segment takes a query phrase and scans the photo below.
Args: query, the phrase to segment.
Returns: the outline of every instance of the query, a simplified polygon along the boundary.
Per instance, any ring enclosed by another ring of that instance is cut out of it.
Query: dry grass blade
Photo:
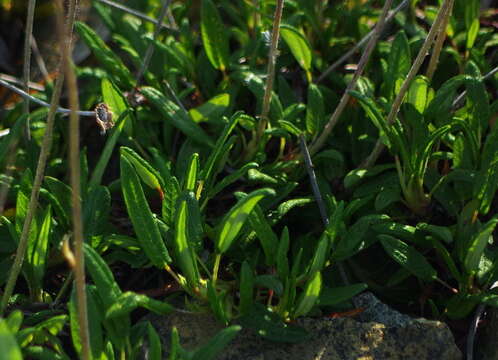
[[[353,48],[348,51],[343,55],[336,61],[325,70],[318,78],[315,82],[317,84],[324,80],[327,76],[339,66],[352,56],[359,49],[374,35],[375,29],[374,28],[356,44]],[[409,4],[410,0],[405,0],[396,7],[396,8],[389,12],[389,13],[385,20],[385,24],[387,24],[394,19],[395,15],[402,10]]]
[[[29,91],[30,72],[31,62],[31,41],[35,8],[36,4],[36,0],[29,0],[28,4],[28,8],[26,20],[24,46],[24,52],[23,75],[24,90],[27,94]],[[30,130],[30,126],[29,115],[26,124],[25,134],[28,141],[31,137]],[[29,98],[25,98],[23,109],[25,114],[29,114]]]
[[[34,180],[27,211],[14,261],[9,274],[0,305],[0,317],[4,313],[6,306],[12,294],[18,277],[21,270],[27,246],[28,236],[38,203],[39,194],[47,162],[50,152],[52,144],[54,122],[64,80],[64,76],[62,70],[65,65],[65,58],[62,57],[59,64],[59,75],[55,83],[50,106],[39,156]],[[75,15],[75,6],[71,1],[66,28],[72,31]],[[70,46],[70,40],[61,44],[63,47]]]
[[[425,41],[422,46],[408,73],[392,105],[386,121],[390,125],[394,122],[402,103],[412,81],[418,72],[433,43],[436,36],[441,28],[446,17],[446,12],[452,0],[445,0],[442,5],[433,24],[430,29]],[[385,147],[379,139],[370,155],[358,168],[370,168],[376,161]]]
[[[91,359],[87,304],[85,277],[85,266],[83,248],[83,230],[81,196],[81,179],[79,143],[79,117],[77,111],[79,106],[77,80],[73,67],[71,56],[72,52],[72,26],[66,32],[63,26],[64,20],[63,5],[62,0],[59,0],[58,7],[58,28],[60,43],[68,44],[63,47],[64,69],[68,91],[70,108],[69,137],[69,154],[70,182],[72,190],[72,194],[71,201],[75,262],[73,270],[75,279],[77,303],[79,334],[81,341],[82,351],[81,355],[82,359],[87,360]],[[74,9],[78,9],[78,0],[72,0],[69,7]]]
[[[427,78],[431,80],[436,70],[440,55],[444,42],[446,38],[446,30],[452,11],[454,0],[451,0],[449,5],[446,11],[444,20],[437,37],[435,42],[434,47],[426,74]]]
[[[313,142],[310,148],[310,153],[313,155],[323,146],[327,138],[337,123],[350,98],[349,92],[355,88],[357,81],[362,74],[373,50],[380,36],[380,34],[384,26],[388,11],[392,4],[392,0],[386,0],[376,26],[364,52],[361,57],[356,71],[353,77],[342,96],[339,103],[322,132]]]

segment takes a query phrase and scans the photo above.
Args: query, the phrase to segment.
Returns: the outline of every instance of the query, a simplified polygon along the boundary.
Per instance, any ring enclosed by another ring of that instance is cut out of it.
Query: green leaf
[[[404,31],[399,31],[392,43],[387,64],[387,69],[384,82],[386,97],[390,100],[397,93],[396,88],[401,85],[398,80],[404,79],[408,72],[411,66],[411,56],[409,43]]]
[[[226,93],[222,93],[213,97],[208,101],[194,109],[190,109],[189,113],[193,121],[197,123],[208,121],[219,123],[222,116],[228,107],[230,102],[230,94]]]
[[[195,153],[191,155],[191,157],[185,180],[184,190],[194,192],[197,184],[198,173],[199,163],[199,154]]]
[[[436,271],[429,263],[422,254],[420,254],[417,250],[398,239],[388,235],[380,235],[378,236],[385,250],[395,261],[419,278],[430,282],[436,278]]]
[[[131,149],[127,147],[120,147],[120,154],[126,158],[133,166],[142,181],[152,189],[157,190],[161,197],[163,197],[163,186],[161,177],[158,171],[151,166],[146,160],[139,156],[136,152]]]
[[[5,360],[22,360],[23,358],[15,337],[10,331],[4,319],[0,319],[0,347],[2,350],[0,357],[0,359]]]
[[[407,97],[407,102],[413,105],[414,108],[421,114],[423,114],[426,108],[428,103],[429,89],[429,80],[424,76],[416,76],[413,80],[410,86]]]
[[[215,243],[217,253],[221,254],[228,250],[235,239],[250,213],[260,200],[267,196],[274,196],[276,191],[266,188],[258,190],[252,192],[238,202],[225,217],[219,227],[219,231]]]
[[[465,256],[464,263],[466,271],[470,274],[474,274],[477,272],[480,260],[489,241],[492,233],[498,223],[498,215],[489,220],[486,224],[485,223],[482,227],[472,238],[469,244],[470,244]]]
[[[247,260],[242,263],[240,274],[240,286],[239,284],[240,297],[239,310],[242,315],[247,314],[251,310],[253,303],[253,298],[254,278],[253,271]]]
[[[188,285],[192,288],[198,286],[200,277],[194,251],[190,243],[196,240],[192,237],[196,236],[197,229],[193,229],[189,220],[189,215],[188,198],[192,198],[195,199],[192,192],[186,192],[179,198],[177,208],[175,220],[175,235],[174,242],[176,257],[183,274],[187,279]]]
[[[294,317],[297,317],[305,315],[311,310],[318,300],[321,290],[322,284],[322,280],[321,273],[317,270],[310,278],[307,283],[305,287],[304,293],[301,295],[294,313]]]
[[[102,317],[102,309],[99,309],[97,303],[97,299],[95,299],[95,291],[92,291],[91,287],[87,286],[86,291],[88,326],[90,347],[93,358],[98,359],[101,357],[104,348],[103,344]],[[68,303],[70,318],[70,326],[72,341],[75,349],[78,354],[81,354],[82,350],[82,342],[80,336],[80,326],[77,307],[77,301],[75,288],[73,287],[70,300]]]
[[[211,0],[202,0],[201,17],[201,32],[204,49],[212,66],[217,69],[224,72],[228,66],[229,54],[228,41],[226,27],[223,23],[216,7]]]
[[[249,170],[258,168],[259,166],[256,162],[251,162],[244,165],[239,169],[235,170],[235,171],[227,176],[223,177],[218,183],[217,182],[207,196],[210,198],[212,198],[217,194],[228,186],[236,181],[246,174]]]
[[[134,310],[139,307],[149,310],[160,315],[165,315],[173,311],[172,305],[161,301],[155,300],[145,295],[139,294],[129,291],[128,292],[122,293],[107,310],[105,316],[107,319],[119,317],[127,315]]]
[[[316,305],[323,306],[333,306],[344,302],[349,300],[355,296],[368,288],[368,285],[363,283],[356,284],[333,288],[323,287]]]
[[[267,288],[274,291],[276,295],[281,296],[282,296],[283,290],[283,285],[282,283],[277,276],[273,275],[266,274],[264,275],[259,275],[255,277],[254,281],[255,285]]]
[[[207,280],[207,287],[208,299],[210,307],[217,319],[225,325],[229,324],[226,312],[224,306],[224,295],[222,291],[219,295],[212,280]]]
[[[324,232],[319,241],[316,248],[313,256],[308,274],[312,275],[314,273],[322,270],[325,264],[325,261],[329,258],[330,242],[330,237]]]
[[[277,248],[278,244],[278,240],[277,236],[273,231],[267,219],[258,205],[257,204],[249,217],[249,222],[252,228],[256,233],[265,254],[266,264],[269,266],[273,265],[275,260],[275,255]]]
[[[121,156],[121,183],[123,194],[128,212],[135,231],[143,249],[147,256],[156,267],[163,269],[171,262],[171,259],[161,237],[157,224],[150,209],[146,199],[138,177],[130,162],[123,156]]]
[[[302,342],[308,339],[310,335],[306,330],[300,327],[282,322],[282,321],[278,314],[260,304],[255,304],[252,311],[239,319],[241,325],[245,328],[253,329],[256,333],[264,338],[277,342],[290,343],[297,343]]]
[[[71,223],[72,195],[72,191],[70,187],[61,181],[55,178],[46,175],[44,181],[47,187],[50,192],[55,198],[57,202],[55,207],[56,213],[61,219],[64,225],[69,228]]]
[[[26,126],[26,120],[28,116],[27,114],[22,114],[17,120],[14,125],[10,129],[9,134],[1,139],[0,144],[0,164],[2,164],[8,153],[14,150],[17,143],[21,135],[23,130]]]
[[[160,92],[156,89],[151,87],[142,87],[140,91],[160,112],[168,121],[182,132],[188,137],[197,142],[212,147],[213,143],[210,137],[205,133],[203,129],[190,118],[189,114],[167,98]]]
[[[129,116],[130,108],[127,106],[126,101],[120,91],[112,82],[107,79],[103,79],[101,85],[101,90],[103,97],[104,103],[108,104],[109,108],[113,110],[115,121],[115,125],[111,130],[111,134],[107,140],[103,151],[92,174],[90,181],[88,185],[90,188],[98,185],[101,183],[102,177],[113,152],[115,146],[122,132],[123,128],[127,129],[127,133],[131,133],[131,117]]]
[[[310,134],[315,135],[322,130],[323,122],[324,122],[325,110],[324,101],[321,93],[319,89],[315,84],[311,83],[308,88],[307,96],[306,115],[306,129]]]
[[[473,48],[476,39],[479,31],[480,26],[480,22],[478,17],[474,18],[472,22],[470,27],[467,32],[466,46],[467,50],[469,50]]]
[[[237,336],[239,332],[242,328],[238,325],[233,325],[224,329],[217,333],[214,337],[210,339],[208,343],[196,350],[192,356],[192,360],[214,360],[233,339]]]
[[[95,235],[101,234],[104,230],[104,228],[107,223],[111,209],[111,196],[107,187],[99,185],[98,186],[91,188],[83,204],[83,218],[85,238],[89,238]]]
[[[129,89],[131,89],[133,85],[132,76],[130,72],[126,67],[118,56],[113,53],[111,49],[107,46],[97,33],[85,24],[81,22],[75,22],[75,28],[87,46],[89,47],[93,54],[107,71],[108,71],[110,75],[115,76],[119,81],[121,85]]]
[[[148,358],[151,360],[162,360],[162,346],[160,338],[158,334],[154,328],[150,323],[151,322],[147,322],[147,333],[149,350],[148,354]]]
[[[306,71],[308,82],[311,82],[311,68],[312,54],[311,47],[309,43],[303,34],[296,28],[286,24],[282,24],[280,27],[280,33],[282,37],[291,51],[293,55],[301,67]]]
[[[276,266],[277,272],[281,280],[284,281],[287,279],[289,272],[288,252],[289,248],[289,232],[287,227],[284,227],[281,236],[278,246],[276,257]]]

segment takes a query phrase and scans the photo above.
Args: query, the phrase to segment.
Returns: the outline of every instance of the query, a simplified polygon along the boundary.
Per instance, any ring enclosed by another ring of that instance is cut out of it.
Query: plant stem
[[[159,17],[155,25],[153,37],[153,41],[149,43],[148,47],[147,47],[146,51],[142,65],[139,70],[136,79],[136,84],[134,89],[131,93],[134,95],[140,85],[145,72],[149,66],[154,50],[154,42],[157,38],[161,30],[161,25],[167,13],[168,8],[172,0],[165,0],[159,14]],[[133,95],[131,97],[133,100]]]
[[[83,248],[83,230],[81,200],[81,179],[79,141],[79,117],[77,113],[79,105],[77,81],[73,66],[71,57],[72,51],[72,27],[65,31],[63,30],[64,16],[64,5],[62,0],[59,0],[58,14],[59,26],[58,25],[60,43],[68,43],[63,48],[62,56],[65,58],[64,65],[64,69],[67,85],[70,108],[69,135],[69,154],[70,182],[72,190],[71,194],[73,233],[75,261],[74,273],[76,290],[79,330],[82,348],[82,359],[87,360],[91,359],[86,289],[85,276],[85,266]],[[78,0],[71,0],[69,13],[74,12],[78,7]]]
[[[348,59],[360,48],[374,35],[375,28],[366,35],[352,48],[326,69],[318,78],[315,82],[317,84],[324,80],[329,74]],[[392,21],[397,13],[403,9],[409,4],[410,0],[403,0],[403,2],[399,4],[396,8],[389,12],[389,13],[385,20],[385,25]]]
[[[221,254],[219,254],[217,253],[215,257],[215,262],[214,262],[212,278],[213,286],[216,282],[218,277],[219,267],[221,259]]]
[[[441,7],[424,43],[423,44],[415,60],[392,105],[386,121],[388,125],[391,125],[396,117],[405,95],[406,94],[413,79],[416,75],[422,64],[428,52],[434,41],[436,35],[441,27],[446,16],[446,10],[448,7],[451,0],[445,0]],[[384,148],[383,144],[379,139],[370,155],[367,158],[358,168],[368,168],[372,166],[380,155]]]
[[[0,305],[0,317],[3,315],[7,304],[12,294],[19,274],[21,270],[27,246],[28,236],[38,203],[38,199],[47,161],[49,156],[52,144],[54,120],[56,114],[64,80],[64,75],[62,70],[65,66],[66,57],[61,57],[58,67],[58,76],[55,83],[47,119],[39,157],[32,189],[27,211],[14,261],[8,278]],[[66,27],[68,33],[72,32],[75,15],[75,7],[72,1],[69,10],[68,19]],[[70,37],[68,41],[61,44],[62,47],[69,46]]]
[[[122,11],[135,16],[141,19],[161,26],[161,28],[165,29],[171,32],[171,33],[178,34],[178,30],[172,28],[167,26],[162,21],[159,21],[148,16],[138,11],[125,6],[119,3],[109,0],[97,0],[97,1]]]
[[[246,158],[252,158],[258,147],[259,143],[268,124],[268,116],[270,108],[275,72],[275,67],[278,51],[279,30],[284,6],[284,0],[277,0],[273,23],[270,48],[268,58],[267,74],[266,79],[265,89],[262,106],[262,110],[256,132],[256,134],[248,145],[248,153]]]
[[[36,0],[29,0],[28,5],[28,9],[26,19],[24,46],[23,78],[24,89],[27,94],[29,91],[30,72],[31,62],[31,39],[33,27],[34,13],[35,12]],[[31,136],[30,132],[29,109],[29,98],[25,98],[23,109],[24,113],[28,114],[28,118],[26,124],[25,132],[27,140],[30,140]]]
[[[271,42],[269,54],[269,60],[267,70],[267,77],[265,86],[265,90],[262,107],[261,120],[259,128],[259,137],[261,136],[263,131],[265,130],[270,107],[272,92],[273,88],[273,84],[275,73],[275,67],[277,55],[277,51],[279,38],[279,31],[283,10],[284,0],[277,0],[277,6],[275,10],[273,26],[272,31]]]
[[[1,85],[18,94],[24,98],[28,98],[29,100],[34,102],[42,106],[51,108],[49,107],[53,106],[37,98],[30,95],[24,91],[5,81],[0,78],[0,85]],[[82,110],[76,112],[80,116],[95,117],[95,111],[80,111]],[[53,111],[59,113],[68,114],[72,111],[70,109],[59,107],[57,105]]]
[[[454,2],[454,0],[450,0],[450,3],[446,10],[444,19],[435,42],[434,47],[428,67],[426,74],[427,78],[430,80],[432,79],[438,64],[439,59],[440,55],[444,42],[446,38],[446,30],[451,14]]]
[[[362,74],[373,50],[379,38],[385,22],[388,11],[392,4],[392,0],[386,0],[383,7],[381,14],[370,39],[363,54],[362,55],[352,79],[348,85],[342,96],[338,105],[320,135],[315,139],[310,147],[310,152],[313,156],[324,144],[329,135],[337,123],[350,98],[350,91],[354,89],[359,78]]]

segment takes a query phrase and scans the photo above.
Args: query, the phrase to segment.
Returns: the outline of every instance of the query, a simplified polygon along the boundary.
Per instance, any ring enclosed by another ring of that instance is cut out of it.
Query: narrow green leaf
[[[404,31],[399,31],[392,43],[387,63],[387,71],[386,71],[384,84],[386,97],[390,100],[396,92],[396,88],[400,85],[399,81],[405,78],[411,66],[411,55],[409,43]]]
[[[22,114],[17,120],[14,125],[10,129],[9,134],[1,139],[0,144],[0,164],[2,164],[4,159],[5,159],[7,154],[11,151],[13,151],[15,145],[18,141],[22,133],[22,130],[25,129],[26,125],[27,114]]]
[[[368,285],[363,283],[356,284],[333,288],[323,287],[316,305],[323,306],[333,306],[344,302],[349,300],[355,296],[368,288]]]
[[[160,315],[165,315],[171,312],[173,308],[170,304],[161,301],[155,300],[145,295],[139,294],[129,291],[121,294],[107,310],[105,315],[106,319],[119,317],[127,315],[138,307],[141,307]]]
[[[272,229],[267,219],[258,205],[256,205],[253,210],[249,217],[249,222],[252,228],[256,233],[265,254],[266,264],[270,266],[274,264],[275,260],[275,255],[277,250],[278,244],[278,240],[277,236]]]
[[[230,246],[235,239],[246,220],[249,215],[258,202],[266,196],[276,195],[275,194],[274,190],[266,188],[254,191],[238,202],[225,217],[219,228],[220,229],[215,243],[217,253],[221,254],[228,250]]]
[[[111,209],[111,196],[107,187],[99,185],[90,189],[83,204],[83,218],[85,238],[89,238],[95,235],[101,234],[104,230],[104,228],[107,223]]]
[[[298,343],[309,339],[310,335],[305,329],[291,324],[284,323],[281,319],[278,314],[260,304],[255,304],[251,312],[239,319],[242,326],[253,330],[262,337],[276,342],[287,343]]]
[[[284,290],[282,282],[280,281],[278,277],[274,275],[264,274],[265,275],[260,275],[255,277],[254,281],[255,285],[269,289],[274,291],[276,295],[281,296],[282,296],[283,290]]]
[[[160,112],[168,121],[182,132],[188,137],[197,142],[212,147],[213,143],[210,137],[205,133],[203,129],[190,118],[189,114],[167,98],[160,92],[154,88],[150,87],[142,87],[140,91]]]
[[[104,348],[103,344],[102,317],[102,309],[99,309],[95,297],[95,293],[91,287],[87,286],[86,289],[87,309],[89,337],[90,347],[93,358],[100,359]],[[81,355],[82,347],[82,342],[80,336],[80,327],[77,308],[76,292],[74,286],[71,294],[71,298],[68,303],[70,318],[70,328],[73,345],[77,353]]]
[[[498,223],[498,214],[485,224],[482,227],[472,238],[469,244],[470,244],[465,256],[464,263],[466,271],[470,274],[474,274],[477,272],[480,260],[486,247],[488,244],[491,235],[495,228]]]
[[[201,15],[201,32],[204,49],[212,66],[217,69],[224,72],[228,66],[229,56],[228,40],[227,35],[226,28],[222,21],[217,8],[211,0],[202,0]]]
[[[253,271],[251,267],[247,261],[244,261],[241,266],[240,279],[240,283],[239,287],[240,295],[239,312],[243,315],[248,313],[252,307],[253,303],[253,296],[254,280]]]
[[[147,185],[151,188],[159,192],[162,198],[163,190],[163,186],[161,177],[158,171],[151,166],[148,162],[131,149],[127,147],[120,147],[120,154],[124,156],[134,167],[141,180]]]
[[[306,129],[310,134],[315,135],[321,131],[323,125],[325,113],[325,109],[324,102],[322,95],[319,89],[315,84],[311,83],[308,88],[307,96],[306,115]]]
[[[318,271],[312,275],[308,281],[305,287],[304,293],[301,295],[294,313],[294,317],[297,317],[305,315],[311,310],[318,300],[321,290],[322,284],[322,280],[321,273]]]
[[[147,322],[147,328],[148,346],[149,350],[148,355],[148,359],[153,360],[162,360],[162,346],[160,338],[154,327],[149,323],[151,322]]]
[[[198,175],[199,161],[199,154],[195,153],[194,152],[191,157],[185,180],[184,190],[189,191],[195,192],[195,187],[196,189]]]
[[[285,227],[282,232],[277,251],[276,262],[276,266],[277,272],[281,280],[284,281],[288,278],[289,272],[288,252],[289,248],[289,232],[287,227]]]
[[[222,93],[215,96],[208,101],[194,109],[190,109],[189,113],[193,121],[197,123],[208,121],[208,122],[213,121],[211,122],[219,123],[224,113],[228,107],[230,102],[230,94],[226,93]]]
[[[293,55],[301,67],[306,71],[308,80],[310,83],[311,79],[311,68],[312,54],[311,47],[305,36],[297,29],[291,25],[283,24],[280,27],[280,33],[282,37],[291,51]]]
[[[44,182],[50,192],[55,198],[58,205],[55,206],[56,213],[60,218],[65,226],[69,227],[71,223],[70,218],[71,218],[72,200],[72,191],[70,187],[61,181],[55,178],[49,176],[45,176]],[[62,213],[59,212],[62,211]]]
[[[208,343],[195,351],[192,357],[192,360],[214,360],[233,339],[237,336],[239,332],[242,328],[238,325],[233,325],[222,330],[212,338],[210,339]]]
[[[164,269],[167,264],[171,262],[171,259],[161,237],[157,224],[154,219],[146,199],[138,177],[130,162],[123,156],[121,156],[121,182],[123,194],[129,215],[135,231],[143,249],[147,256],[157,268]]]
[[[415,249],[400,240],[388,235],[378,235],[379,238],[386,252],[398,263],[416,276],[424,280],[429,281],[436,279],[436,271],[429,263],[422,254]]]
[[[112,51],[99,36],[98,34],[85,24],[81,22],[75,22],[75,30],[78,32],[82,39],[105,69],[109,72],[109,74],[116,77],[124,87],[131,89],[133,85],[132,76],[130,72],[123,63],[119,57],[112,52]]]
[[[187,282],[190,287],[194,288],[198,286],[200,277],[194,251],[190,242],[194,239],[189,239],[190,235],[194,235],[196,230],[189,227],[189,217],[187,201],[188,201],[188,197],[194,197],[193,192],[187,192],[179,198],[177,208],[175,220],[175,235],[174,242],[176,257],[183,274],[187,278]]]
[[[322,270],[324,266],[326,260],[329,258],[330,240],[329,236],[324,232],[320,238],[316,248],[313,256],[308,274],[311,275]]]
[[[4,319],[0,319],[0,347],[2,350],[0,357],[3,360],[22,360],[23,358],[15,337],[10,331]]]

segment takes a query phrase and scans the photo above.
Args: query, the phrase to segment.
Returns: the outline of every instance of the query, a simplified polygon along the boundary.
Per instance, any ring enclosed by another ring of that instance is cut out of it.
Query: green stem
[[[216,254],[215,260],[213,268],[213,273],[212,278],[213,286],[216,282],[218,277],[219,267],[221,259],[221,254]]]

